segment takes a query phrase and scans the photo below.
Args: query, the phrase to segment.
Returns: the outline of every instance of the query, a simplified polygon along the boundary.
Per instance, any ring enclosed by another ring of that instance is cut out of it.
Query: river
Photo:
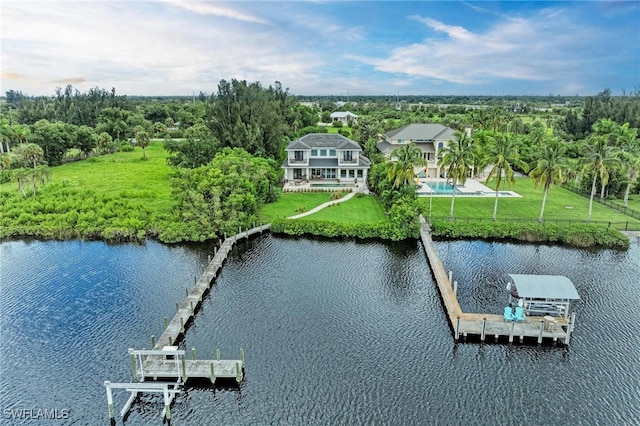
[[[236,246],[180,345],[189,351],[195,346],[199,358],[213,358],[217,347],[225,358],[237,358],[240,347],[246,354],[246,378],[239,387],[229,383],[213,388],[196,383],[189,384],[172,405],[172,424],[291,425],[556,424],[640,425],[640,246],[634,243],[628,251],[570,249],[556,246],[470,241],[436,242],[440,257],[459,283],[459,300],[464,311],[501,313],[508,297],[504,289],[509,273],[564,274],[573,281],[582,299],[572,306],[578,317],[570,345],[454,342],[421,243],[340,242],[320,239],[284,238],[268,235]],[[43,421],[24,419],[42,410],[55,410],[59,417],[53,424],[109,424],[104,381],[123,382],[132,380],[127,348],[150,348],[150,334],[161,335],[164,316],[170,318],[213,250],[209,245],[167,246],[158,243],[111,245],[100,242],[13,241],[0,244],[0,390],[1,424],[35,424]],[[134,404],[125,424],[161,424],[162,397],[147,395]],[[116,393],[116,412],[121,408],[127,396],[124,391]]]

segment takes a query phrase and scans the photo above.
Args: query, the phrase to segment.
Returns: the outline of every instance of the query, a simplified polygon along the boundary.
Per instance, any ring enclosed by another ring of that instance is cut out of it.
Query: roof
[[[566,299],[573,300],[581,299],[580,298],[572,282],[566,276],[546,275],[533,275],[509,274],[513,281],[517,289],[519,297],[526,298]]]
[[[330,117],[333,118],[339,118],[358,117],[357,115],[349,111],[345,111],[347,112],[334,112],[330,114]]]
[[[339,134],[319,133],[311,133],[289,143],[286,148],[287,150],[296,149],[300,150],[304,149],[321,148],[352,149],[350,150],[361,150],[360,146],[358,143]]]
[[[424,139],[435,140],[444,140],[446,141],[455,139],[454,130],[441,124],[433,123],[414,123],[385,133],[385,138],[391,140],[399,140],[397,139],[410,140]]]

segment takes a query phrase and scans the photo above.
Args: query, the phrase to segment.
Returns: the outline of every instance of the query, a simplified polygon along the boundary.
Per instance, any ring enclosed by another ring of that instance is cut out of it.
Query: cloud
[[[579,67],[583,59],[586,44],[593,35],[592,31],[586,34],[566,19],[563,10],[545,9],[530,17],[513,17],[500,20],[484,31],[473,32],[463,27],[450,25],[432,18],[413,15],[408,18],[426,25],[428,37],[420,42],[394,48],[388,55],[380,57],[368,57],[360,55],[351,55],[352,59],[372,65],[376,70],[411,77],[442,80],[453,83],[467,85],[483,84],[496,79],[504,79],[528,81],[541,81],[559,79],[562,74]]]
[[[269,26],[259,29],[254,28],[256,20],[228,20],[216,13],[215,22],[195,20],[178,13],[167,14],[153,7],[156,3],[102,2],[82,3],[42,2],[10,2],[11,7],[4,8],[2,21],[3,33],[2,65],[3,75],[28,74],[38,88],[65,83],[84,84],[84,88],[108,85],[133,94],[146,94],[140,90],[170,93],[180,93],[210,89],[202,86],[203,82],[242,77],[252,81],[302,79],[312,75],[312,69],[322,65],[323,60],[307,50],[292,49],[290,40]],[[193,3],[204,13],[220,12],[221,8]],[[253,25],[250,31],[241,25]]]
[[[199,1],[173,0],[163,0],[164,3],[179,7],[194,13],[202,15],[212,15],[222,17],[230,18],[242,21],[263,24],[268,24],[268,22],[262,18],[243,12],[233,8],[223,6],[219,3],[215,3]]]

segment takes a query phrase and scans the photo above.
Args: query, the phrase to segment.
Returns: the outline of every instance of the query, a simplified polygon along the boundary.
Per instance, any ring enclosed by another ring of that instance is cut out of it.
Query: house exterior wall
[[[345,182],[366,182],[370,162],[368,158],[364,156],[358,144],[340,135],[314,134],[309,134],[293,142],[286,148],[287,158],[283,166],[285,184],[290,181],[320,181],[327,180]]]

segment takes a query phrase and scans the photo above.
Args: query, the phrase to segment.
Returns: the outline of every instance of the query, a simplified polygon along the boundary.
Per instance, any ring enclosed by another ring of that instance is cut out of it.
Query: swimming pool
[[[461,193],[458,189],[454,189],[453,185],[447,182],[441,181],[427,181],[422,183],[423,187],[418,190],[419,193],[423,193],[430,194],[429,189],[431,189],[431,195],[451,195],[455,191],[456,195]],[[429,188],[425,188],[426,185]]]

